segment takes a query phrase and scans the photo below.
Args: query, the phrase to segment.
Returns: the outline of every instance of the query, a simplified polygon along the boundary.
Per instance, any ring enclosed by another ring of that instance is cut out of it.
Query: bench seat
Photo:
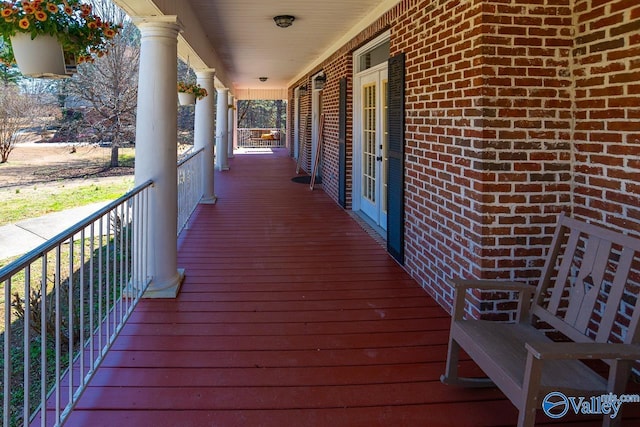
[[[457,341],[469,355],[489,377],[510,399],[516,407],[520,407],[527,354],[526,343],[551,342],[541,331],[528,324],[522,323],[509,324],[482,320],[462,320],[451,325]],[[579,360],[547,360],[542,371],[540,390],[544,394],[553,391],[559,391],[578,396],[582,395],[586,392],[600,391],[605,392],[607,388],[607,380]]]

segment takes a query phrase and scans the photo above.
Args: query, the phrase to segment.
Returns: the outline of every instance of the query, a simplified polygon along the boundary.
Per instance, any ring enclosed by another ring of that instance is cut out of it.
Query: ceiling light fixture
[[[268,77],[264,76],[263,77],[259,77],[259,80],[262,82],[266,82],[268,79]]]
[[[295,19],[295,17],[290,15],[278,15],[273,18],[277,26],[282,28],[286,28],[292,25],[292,24]]]

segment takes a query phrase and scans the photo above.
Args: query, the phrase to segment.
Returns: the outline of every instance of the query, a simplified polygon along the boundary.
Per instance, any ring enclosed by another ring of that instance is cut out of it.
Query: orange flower
[[[29,20],[25,17],[26,18],[22,18],[19,22],[19,27],[23,29],[28,29],[30,25]]]
[[[36,10],[31,4],[23,6],[23,9],[26,14],[33,14],[37,11]]]
[[[107,38],[113,38],[116,34],[116,32],[112,29],[106,29],[104,33]]]
[[[39,21],[43,22],[47,20],[48,17],[46,13],[42,11],[37,11],[35,14],[35,18]]]
[[[98,28],[96,22],[95,22],[91,21],[93,22],[88,22],[87,27],[90,29],[96,29]]]
[[[48,4],[47,2],[46,9],[51,13],[56,13],[58,10],[57,6],[54,4],[49,2]]]
[[[73,9],[69,6],[65,6],[64,9],[65,13],[69,14],[67,15],[72,15],[73,13]]]
[[[13,12],[11,8],[6,8],[2,10],[1,15],[2,17],[6,18],[12,15]]]

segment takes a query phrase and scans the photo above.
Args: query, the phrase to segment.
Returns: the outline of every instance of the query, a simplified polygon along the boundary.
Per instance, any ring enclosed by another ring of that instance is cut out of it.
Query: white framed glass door
[[[386,122],[387,102],[387,70],[385,65],[374,70],[370,70],[358,76],[359,92],[360,96],[359,103],[360,122],[359,139],[361,147],[360,152],[360,210],[384,230],[387,226],[387,182],[386,184],[388,155],[387,144],[387,126]]]

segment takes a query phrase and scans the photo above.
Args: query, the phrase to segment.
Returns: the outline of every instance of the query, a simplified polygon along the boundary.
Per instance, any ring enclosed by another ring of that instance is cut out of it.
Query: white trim
[[[390,40],[391,36],[390,30],[386,31],[370,41],[363,46],[356,50],[353,54],[353,64],[354,76],[358,74],[356,70],[358,69],[357,64],[357,58],[363,54],[384,43]]]
[[[317,77],[325,75],[324,71],[321,71],[312,76],[311,81],[312,107],[311,115],[312,115],[311,156],[311,166],[313,169],[313,162],[316,157],[316,153],[318,149],[318,133],[321,113],[320,109],[322,102],[321,103],[323,89],[315,89],[315,81]],[[321,173],[317,174],[321,176]]]
[[[316,60],[311,63],[300,73],[287,84],[287,88],[293,86],[300,80],[351,40],[354,38],[384,14],[398,4],[399,0],[383,0],[380,4],[353,27],[319,56]]]
[[[294,132],[293,133],[293,155],[295,159],[298,159],[299,153],[300,129],[300,88],[296,87],[294,91],[294,102],[293,106],[294,110],[293,125]]]

